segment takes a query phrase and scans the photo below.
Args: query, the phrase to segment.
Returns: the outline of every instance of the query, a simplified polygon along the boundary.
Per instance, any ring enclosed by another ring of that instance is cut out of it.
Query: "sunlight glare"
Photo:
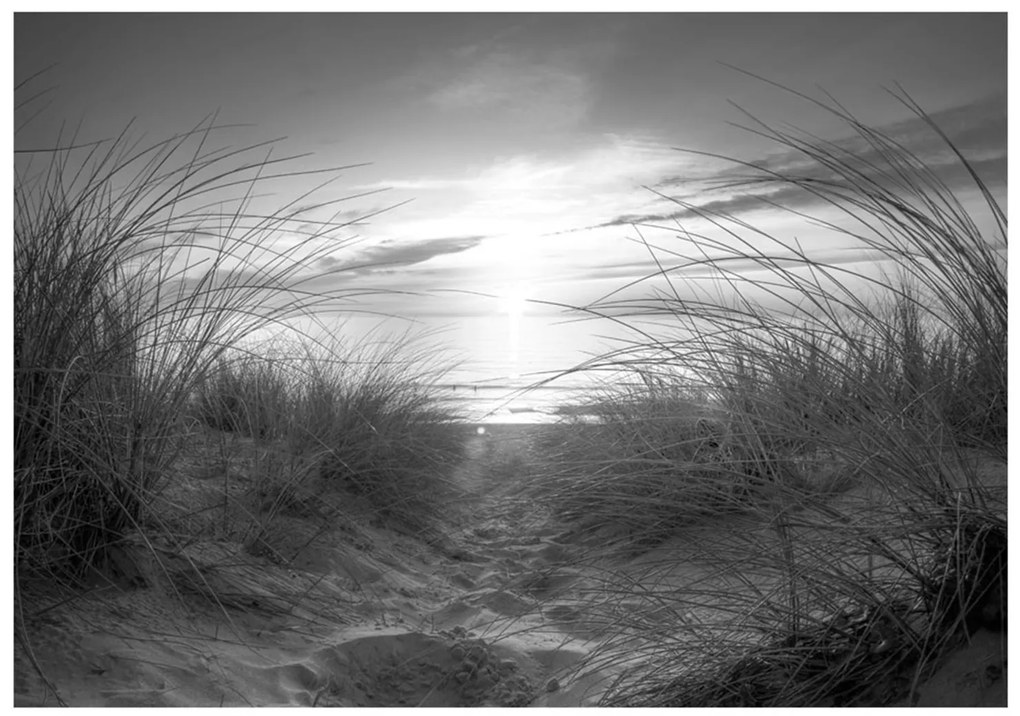
[[[500,312],[507,315],[508,327],[508,344],[509,380],[517,380],[520,375],[519,362],[520,358],[521,326],[526,304],[530,293],[526,285],[519,283],[505,288],[499,296]]]
[[[499,311],[513,318],[523,315],[529,295],[527,287],[521,284],[518,284],[507,287],[499,296]]]

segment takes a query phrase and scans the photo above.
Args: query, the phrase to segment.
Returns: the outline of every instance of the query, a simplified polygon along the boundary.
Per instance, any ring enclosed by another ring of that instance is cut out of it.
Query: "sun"
[[[516,284],[505,288],[499,295],[499,312],[514,318],[518,318],[523,315],[530,293],[525,285],[521,284]]]

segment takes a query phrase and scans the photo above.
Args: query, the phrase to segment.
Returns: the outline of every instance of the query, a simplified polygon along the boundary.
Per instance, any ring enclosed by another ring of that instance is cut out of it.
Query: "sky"
[[[364,298],[361,307],[436,330],[461,363],[457,380],[519,383],[540,372],[564,369],[609,346],[617,328],[611,321],[577,322],[553,304],[586,305],[655,271],[655,261],[641,237],[668,251],[678,222],[697,221],[663,196],[709,205],[778,235],[808,242],[841,261],[868,262],[804,222],[733,192],[708,191],[708,182],[734,175],[732,165],[687,150],[796,169],[790,154],[741,127],[755,118],[837,139],[847,132],[808,103],[759,78],[822,97],[825,90],[862,120],[928,152],[911,114],[886,91],[900,85],[960,143],[995,191],[1006,195],[1006,14],[755,13],[395,13],[377,14],[15,14],[15,84],[45,69],[26,86],[48,91],[31,103],[31,119],[15,134],[15,148],[52,147],[60,130],[83,141],[112,137],[127,126],[144,144],[187,131],[214,114],[218,126],[210,140],[233,148],[280,138],[272,156],[295,155],[295,171],[356,165],[313,196],[320,202],[367,194],[310,214],[313,219],[369,217],[349,227],[354,239],[321,265],[347,269],[323,281],[390,292]],[[272,185],[279,194],[257,200],[282,207],[323,179],[318,175],[288,177]],[[352,331],[375,320],[361,315],[348,323]],[[641,283],[620,295],[639,295]]]

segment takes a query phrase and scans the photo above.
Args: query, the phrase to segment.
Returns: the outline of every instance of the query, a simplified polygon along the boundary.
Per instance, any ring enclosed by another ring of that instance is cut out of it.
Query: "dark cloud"
[[[931,113],[930,118],[952,141],[956,146],[966,153],[970,151],[1005,151],[1007,131],[1007,99],[1005,94],[994,94],[971,103]],[[921,120],[915,117],[891,126],[886,133],[899,140],[916,138],[919,134],[927,139],[937,141]]]
[[[382,210],[382,208],[348,209],[340,210],[317,202],[316,204],[307,204],[295,207],[290,212],[295,218],[308,219],[312,212],[321,213],[328,212],[328,217],[323,220],[332,224],[353,223]],[[309,224],[320,224],[318,220],[309,220]]]
[[[934,123],[969,160],[978,161],[989,154],[1003,157],[1001,164],[1004,172],[1007,131],[1007,110],[1005,94],[994,94],[970,103],[931,113],[929,117]],[[949,158],[945,143],[921,117],[912,116],[907,119],[877,128],[886,136],[935,166]],[[736,157],[704,155],[703,170],[691,169],[682,174],[664,176],[653,185],[655,189],[666,190],[708,182],[745,177],[749,168],[733,162]],[[818,164],[800,152],[785,148],[748,162],[765,170],[790,173],[817,170]],[[874,159],[877,155],[863,137],[855,135],[832,142],[833,146],[858,156]],[[786,132],[803,139],[811,139],[806,135],[798,134],[795,129],[784,128]],[[761,127],[752,127],[748,121],[744,125],[749,131],[762,132]],[[677,149],[678,154],[683,154],[685,149]]]
[[[334,204],[327,205],[319,204],[306,204],[297,207],[293,210],[294,220],[302,222],[293,229],[298,233],[308,236],[321,235],[328,232],[337,230],[339,226],[352,227],[358,227],[367,225],[371,219],[389,210],[392,206],[377,205],[361,208],[338,210]]]
[[[979,160],[990,155],[1006,157],[1007,111],[1005,95],[995,94],[970,103],[932,113],[927,116],[964,155]],[[874,129],[921,159],[934,170],[947,163],[957,163],[945,142],[922,117],[912,117]],[[879,151],[863,136],[856,133],[828,143],[790,128],[783,131],[795,140],[806,140],[811,146],[826,147],[837,155],[848,154],[870,163],[880,159]],[[768,171],[784,173],[806,173],[810,176],[822,175],[819,164],[802,152],[785,147],[749,163]],[[721,158],[727,165],[712,176],[683,175],[664,177],[655,187],[660,188],[685,185],[695,181],[712,179],[720,181],[745,177],[749,168]],[[754,132],[761,128],[748,127]]]
[[[318,259],[317,266],[324,271],[333,271],[342,267],[346,262],[335,256],[328,256]]]
[[[795,270],[806,265],[804,260],[778,247],[773,251],[764,250],[759,258],[749,255],[721,254],[712,259],[707,260],[693,254],[689,257],[682,255],[682,248],[669,246],[667,242],[655,250],[659,260],[659,265],[651,259],[646,261],[612,265],[588,267],[581,275],[565,275],[560,278],[565,281],[597,281],[627,279],[637,283],[643,283],[665,273],[673,280],[722,276],[724,272],[729,275],[745,275],[756,271],[775,272],[780,267],[785,270]],[[883,258],[883,254],[878,250],[858,248],[844,248],[816,250],[812,247],[804,247],[810,254],[810,260],[813,264],[836,270],[864,262],[874,262]],[[769,259],[775,259],[775,265],[770,265]]]
[[[399,243],[385,242],[361,252],[356,260],[345,261],[332,257],[320,260],[320,267],[329,270],[345,266],[347,270],[360,274],[390,272],[396,267],[405,267],[425,262],[438,256],[463,252],[477,246],[488,237],[477,235],[470,236],[435,238],[412,243]]]
[[[636,225],[665,225],[685,220],[702,217],[736,216],[754,211],[773,207],[777,205],[792,209],[800,205],[811,203],[813,199],[802,189],[795,186],[788,186],[779,190],[755,193],[748,192],[721,199],[688,204],[685,200],[677,200],[672,208],[661,212],[621,215],[609,221],[589,228]]]
[[[383,244],[369,247],[354,256],[348,251],[321,257],[307,267],[296,267],[288,274],[283,266],[278,271],[287,275],[277,277],[253,266],[229,270],[216,270],[213,275],[185,277],[173,282],[173,290],[166,290],[168,295],[188,294],[203,288],[237,285],[250,286],[252,295],[280,296],[279,300],[285,300],[291,289],[303,295],[322,294],[323,298],[335,297],[347,300],[360,296],[372,295],[378,300],[378,296],[427,290],[431,283],[421,278],[418,271],[410,273],[402,270],[409,266],[422,263],[437,256],[465,251],[481,243],[486,236],[464,236],[432,239],[409,245]]]
[[[713,191],[741,192],[724,198],[696,201],[692,195],[677,200],[675,207],[656,212],[619,216],[597,227],[670,222],[704,216],[737,216],[775,204],[796,212],[821,203],[817,196],[796,186],[763,181],[771,176],[794,177],[805,182],[845,181],[816,158],[794,149],[786,149],[746,163],[735,164],[717,171],[710,177],[666,176],[655,185],[655,189],[667,196],[672,189],[702,181],[709,187],[701,196],[710,196]],[[1004,191],[1007,165],[1005,96],[994,95],[973,103],[933,113],[930,118],[968,160],[972,169],[994,193]],[[973,178],[945,142],[922,118],[914,117],[882,128],[882,134],[921,160],[925,169],[932,172],[951,189],[965,187]],[[875,146],[864,136],[856,135],[829,143],[807,137],[812,149],[827,152],[838,162],[858,172],[855,182],[864,183],[874,180],[886,186],[892,181],[894,171],[881,147]]]

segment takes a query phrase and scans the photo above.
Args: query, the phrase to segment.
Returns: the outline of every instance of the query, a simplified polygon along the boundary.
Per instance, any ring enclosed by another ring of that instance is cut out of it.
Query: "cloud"
[[[994,156],[1005,156],[1007,123],[1005,96],[996,94],[962,105],[931,113],[929,117],[967,157],[979,160]],[[938,164],[952,159],[945,142],[921,117],[911,116],[906,119],[876,128],[884,135],[925,160]],[[704,157],[705,166],[702,172],[664,175],[656,186],[677,186],[708,178],[711,173],[710,166],[720,167],[714,171],[715,177],[738,176],[747,170],[732,160],[741,158],[721,156]],[[801,152],[784,147],[750,162],[767,170],[795,172],[818,167],[816,163],[806,158]],[[832,140],[830,148],[838,152],[846,152],[873,160],[878,156],[874,147],[862,136],[855,134]],[[824,141],[785,126],[782,131],[792,138],[809,141],[813,146]],[[749,127],[748,131],[767,137],[769,132],[760,127]]]
[[[293,221],[301,222],[289,227],[292,233],[306,238],[311,237],[334,236],[342,228],[347,231],[359,230],[370,225],[378,217],[386,214],[393,206],[375,205],[355,209],[337,210],[334,206],[324,209],[317,205],[308,205],[295,210]],[[317,209],[318,215],[313,214]]]
[[[582,98],[586,91],[584,78],[563,68],[546,64],[530,62],[513,54],[496,52],[474,63],[430,96],[431,101],[446,108],[455,109],[494,106],[513,103],[529,97],[543,98],[553,96]]]
[[[434,190],[431,196],[373,220],[372,234],[375,239],[409,236],[507,236],[538,235],[577,228],[610,218],[641,203],[649,194],[641,187],[684,166],[694,166],[694,161],[652,137],[627,135],[605,134],[597,136],[587,146],[560,153],[533,154],[523,153],[497,157],[487,163],[447,175],[434,174],[402,179],[383,179],[367,189],[385,186],[424,192]]]
[[[563,64],[530,60],[515,53],[496,51],[478,58],[468,58],[470,65],[453,73],[452,79],[445,79],[428,97],[428,101],[441,109],[452,112],[499,111],[505,120],[534,123],[549,127],[574,126],[586,117],[591,104],[591,86],[585,75]]]
[[[936,113],[929,118],[970,161],[980,164],[985,171],[991,172],[990,181],[996,182],[1005,181],[1006,135],[1006,106],[990,98]],[[954,182],[967,175],[958,158],[943,138],[921,117],[913,117],[878,129],[884,137],[920,159],[928,169],[940,174],[946,182]],[[848,160],[867,178],[876,178],[888,170],[887,147],[856,134],[822,145],[818,140],[808,139],[812,146],[824,146],[834,157]],[[819,180],[830,179],[834,174],[800,151],[783,150],[753,162],[766,171],[798,175]],[[729,176],[739,178],[747,174],[747,169],[732,166],[728,172],[721,172],[718,178],[723,181]]]
[[[657,210],[620,214],[604,222],[582,227],[573,228],[560,233],[569,234],[605,228],[633,226],[654,227],[672,230],[678,229],[677,222],[695,219],[716,219],[726,217],[734,218],[752,212],[780,207],[791,210],[803,205],[814,203],[815,199],[798,187],[788,186],[778,190],[740,193],[709,201],[680,198],[658,197],[654,204],[663,208]]]
[[[423,191],[442,190],[458,187],[463,181],[454,178],[444,177],[422,177],[414,179],[401,179],[383,180],[367,184],[358,185],[352,188],[357,191],[394,190]]]
[[[745,191],[710,201],[695,201],[688,199],[661,199],[665,207],[662,211],[621,214],[608,221],[584,228],[596,228],[637,225],[656,225],[665,226],[673,222],[702,218],[738,218],[752,212],[778,208],[785,211],[800,213],[829,206],[823,199],[813,193],[795,185],[785,185],[778,189],[765,190],[759,185],[757,189],[748,186]],[[970,162],[971,168],[980,176],[1005,176],[1006,156]],[[949,186],[960,185],[971,178],[967,169],[960,164],[945,168],[940,178]],[[834,178],[820,173],[813,177],[806,171],[798,175],[803,179],[819,182]],[[991,190],[1002,187],[1001,183],[990,183]]]
[[[487,237],[479,235],[437,238],[410,243],[401,243],[387,242],[361,253],[356,263],[351,264],[351,268],[362,273],[399,266],[404,267],[422,263],[438,256],[459,253],[478,246]]]
[[[1007,113],[1006,96],[1002,94],[993,94],[965,104],[930,113],[931,120],[965,153],[1005,152],[1007,129]],[[892,125],[884,130],[890,136],[910,146],[920,141],[926,142],[929,148],[944,148],[943,144],[920,118],[913,117]]]
[[[309,215],[313,213],[323,215],[323,221],[309,221],[307,225],[316,225],[326,222],[332,225],[343,224],[352,224],[387,210],[388,206],[379,204],[356,208],[344,209],[338,209],[335,201],[327,204],[321,203],[312,203],[301,205],[289,210],[288,214],[296,220],[309,219]]]
[[[794,177],[805,183],[823,187],[828,182],[844,184],[846,180],[823,163],[797,150],[785,148],[745,163],[732,163],[707,175],[704,168],[693,173],[670,173],[660,178],[653,186],[665,195],[681,187],[686,191],[669,206],[666,199],[659,199],[658,210],[621,214],[595,227],[656,223],[722,215],[734,217],[774,205],[795,211],[821,206],[823,201],[810,192],[793,185],[761,181],[774,176]],[[996,95],[976,102],[935,113],[930,117],[967,158],[971,167],[995,193],[1004,191],[1007,165],[1005,107],[1001,96]],[[915,117],[880,128],[883,135],[919,159],[925,171],[932,172],[953,191],[961,192],[973,185],[970,173],[947,144],[922,118]],[[895,175],[901,167],[890,163],[888,149],[858,134],[829,142],[814,138],[807,139],[813,147],[824,152],[823,157],[851,168],[856,174],[852,181],[860,187],[872,181],[901,192],[894,184],[902,180]]]
[[[684,254],[682,246],[672,246],[666,241],[650,248],[659,262],[650,257],[644,260],[619,262],[608,264],[577,265],[557,276],[548,276],[550,280],[566,282],[620,280],[643,283],[665,273],[673,280],[679,280],[725,276],[748,276],[755,273],[770,274],[777,267],[794,270],[805,265],[804,261],[789,250],[777,244],[773,250],[763,248],[761,257],[757,258],[734,250],[715,252],[712,258],[706,259],[698,248]],[[884,253],[875,249],[852,247],[806,250],[812,263],[834,269],[885,260]],[[775,266],[769,266],[771,258],[775,260]]]

